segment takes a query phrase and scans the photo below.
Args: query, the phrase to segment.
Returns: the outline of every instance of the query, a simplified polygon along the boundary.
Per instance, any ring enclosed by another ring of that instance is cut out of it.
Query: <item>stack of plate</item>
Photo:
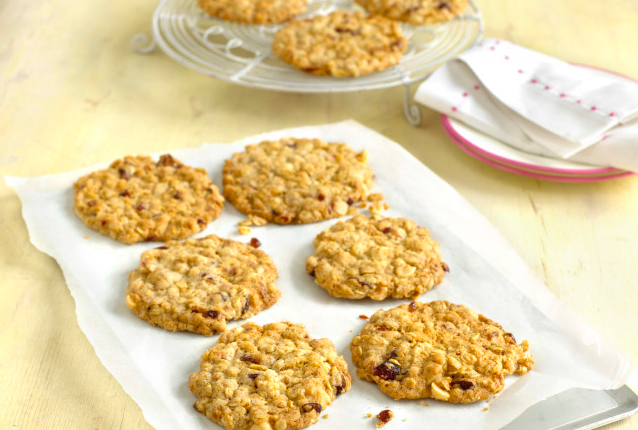
[[[494,167],[516,174],[547,180],[569,182],[589,182],[609,180],[634,175],[634,172],[610,167],[602,167],[565,160],[545,157],[524,152],[485,134],[457,120],[442,114],[441,121],[444,131],[457,146],[469,155]],[[603,74],[610,74],[622,77],[635,82],[633,79],[611,72],[587,66],[579,65],[586,67]]]
[[[630,171],[609,167],[602,167],[530,154],[512,147],[494,138],[484,134],[459,121],[442,114],[441,121],[444,131],[457,146],[469,155],[494,167],[513,173],[540,179],[569,182],[589,182],[616,179],[636,174]]]

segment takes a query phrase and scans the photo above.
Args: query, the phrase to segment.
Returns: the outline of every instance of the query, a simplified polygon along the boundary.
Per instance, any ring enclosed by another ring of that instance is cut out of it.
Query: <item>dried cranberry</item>
[[[157,163],[157,165],[162,166],[174,166],[181,167],[180,163],[176,162],[176,160],[169,154],[165,154],[163,155],[162,155]]]
[[[87,206],[91,207],[95,207],[93,206],[97,205],[97,201],[95,200],[91,200],[87,202]]]
[[[129,197],[131,196],[128,190],[121,191],[119,195],[123,197]]]
[[[509,337],[513,342],[515,344],[517,343],[515,338],[513,334],[508,332],[506,332],[505,334],[504,332],[504,337]]]
[[[308,274],[312,277],[315,277],[315,270],[314,269]]]
[[[366,320],[370,318],[366,315],[362,314],[358,316],[360,317],[358,318]]]
[[[160,247],[157,247],[154,249],[165,250],[169,248],[166,246],[158,246]]]
[[[388,359],[397,357],[398,356],[397,351],[397,349],[395,349],[391,351],[388,355]]]
[[[382,231],[384,234],[387,234],[391,232],[393,230],[389,227],[384,228]]]
[[[384,424],[385,424],[390,421],[393,417],[393,413],[389,410],[382,410],[377,416],[378,419]]]
[[[300,408],[302,412],[306,413],[312,411],[310,410],[314,410],[318,413],[320,413],[323,407],[318,403],[307,403]]]
[[[288,223],[290,220],[290,218],[286,216],[281,216],[281,218],[280,218],[283,223]]]
[[[347,33],[352,35],[355,36],[360,34],[359,32],[351,29],[341,28],[337,28],[334,30],[338,33],[342,34]]]
[[[307,73],[312,73],[320,69],[316,68],[309,67],[307,68],[302,68],[302,72],[303,71]]]
[[[464,380],[460,380],[458,381],[452,381],[450,384],[451,387],[458,386],[463,390],[468,390],[474,387],[474,383],[470,381]]]
[[[445,2],[440,2],[439,6],[438,7],[439,10],[444,9],[452,10],[448,2],[444,1]]]
[[[229,272],[228,271],[229,276],[235,276],[237,272],[237,268],[236,267],[232,267]]]
[[[203,220],[199,218],[198,217],[197,222],[200,225],[206,225],[206,222]]]
[[[101,226],[105,226],[107,223],[107,221],[105,220],[101,220],[100,222]]]
[[[245,355],[241,357],[240,360],[244,362],[250,362],[248,363],[258,364],[258,361],[254,358],[248,355]]]
[[[255,248],[259,248],[261,246],[261,242],[256,238],[251,238],[250,243],[251,246]]]
[[[445,272],[449,273],[450,272],[450,268],[449,267],[446,263],[442,263],[442,268]]]
[[[215,310],[210,310],[206,312],[206,315],[211,318],[217,318],[219,316],[220,312]]]
[[[379,326],[378,328],[377,326],[377,331],[386,331],[387,329],[387,327],[383,326]]]
[[[130,179],[131,175],[130,172],[123,168],[119,168],[118,171],[120,178],[127,180]]]
[[[247,374],[247,377],[254,381],[259,375],[260,374],[253,373],[251,374]]]
[[[403,40],[397,40],[393,42],[392,42],[391,46],[400,47],[403,45]]]
[[[151,235],[145,238],[147,239],[144,240],[148,241],[148,242],[157,240],[158,237],[155,235]]]
[[[325,200],[325,196],[323,194],[319,194],[317,197],[317,198],[319,201],[323,201]]]
[[[178,200],[182,200],[182,196],[180,192],[176,192],[173,196],[174,199]]]
[[[348,198],[346,202],[348,205],[352,205],[354,202],[353,198],[349,197],[351,198]]]
[[[373,371],[373,375],[385,380],[395,380],[398,375],[400,370],[400,366],[394,363],[386,361],[375,367]]]
[[[412,312],[416,311],[417,308],[416,303],[417,302],[413,301],[408,305],[408,309]]]
[[[143,204],[138,204],[136,208],[139,211],[145,210],[148,208]]]
[[[250,304],[248,299],[246,299],[246,301],[242,310],[242,315],[249,311],[249,307],[250,309]]]
[[[344,375],[342,373],[341,378],[341,385],[339,385],[335,387],[336,391],[336,395],[340,395],[344,390],[346,386],[346,383]]]

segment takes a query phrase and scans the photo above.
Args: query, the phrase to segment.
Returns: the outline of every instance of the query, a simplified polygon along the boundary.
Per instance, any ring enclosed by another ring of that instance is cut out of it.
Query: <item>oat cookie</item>
[[[357,374],[361,379],[377,383],[382,391],[395,399],[407,399],[430,398],[457,403],[468,403],[486,399],[503,389],[505,376],[514,373],[523,374],[531,370],[534,364],[531,354],[527,353],[529,345],[527,341],[517,344],[513,335],[507,332],[497,323],[464,306],[442,301],[428,303],[414,302],[396,307],[387,311],[379,310],[370,319],[359,335],[354,338],[350,346],[354,364],[358,367]]]
[[[264,141],[257,145],[248,145],[244,152],[234,154],[231,159],[226,161],[223,171],[223,194],[241,212],[259,217],[260,219],[279,224],[291,224],[310,223],[346,215],[354,203],[365,199],[373,183],[373,171],[367,166],[367,152],[356,153],[345,143],[327,143],[318,139],[285,138],[278,141]]]
[[[415,298],[441,282],[448,268],[441,260],[438,243],[431,238],[427,229],[416,225],[413,221],[401,218],[388,218],[375,214],[370,217],[358,215],[346,221],[340,222],[320,233],[314,240],[315,253],[306,260],[306,271],[315,278],[315,282],[334,296],[352,299],[360,299],[367,297],[377,300],[382,300],[388,297],[397,298]]]
[[[281,295],[274,284],[278,274],[270,256],[250,245],[211,235],[200,239],[189,239],[183,242],[171,241],[162,246],[142,253],[140,266],[129,274],[129,282],[126,294],[126,305],[139,316],[154,325],[173,331],[183,330],[208,335],[224,331],[227,321],[248,318],[273,305]]]
[[[389,19],[406,22],[416,26],[433,24],[448,21],[461,14],[466,8],[468,3],[467,0],[357,0],[355,1],[371,13],[381,15]]]
[[[339,10],[328,15],[317,15],[309,19],[293,20],[275,34],[272,48],[275,55],[284,61],[307,73],[318,75],[331,75],[337,77],[355,77],[383,70],[396,65],[400,60],[407,46],[407,40],[402,34],[400,27],[394,22],[380,16],[368,16],[361,12],[348,12]]]
[[[198,398],[194,405],[195,409],[227,429],[246,430],[268,430],[304,428],[316,422],[321,412],[339,395],[350,389],[352,380],[344,358],[338,355],[330,339],[312,339],[302,325],[280,322],[259,326],[251,322],[223,333],[216,344],[203,355],[199,372],[189,375],[190,389]]]
[[[208,223],[220,215],[223,201],[218,189],[211,181],[203,169],[186,166],[166,153],[156,163],[148,156],[128,156],[112,163],[107,169],[94,172],[79,179],[74,185],[74,210],[87,226],[126,244],[130,244],[142,241],[163,241],[187,237],[204,229]]]
[[[305,12],[307,8],[307,0],[198,0],[199,6],[206,12],[212,16],[229,21],[240,22],[246,24],[273,24],[287,21],[296,15]]]

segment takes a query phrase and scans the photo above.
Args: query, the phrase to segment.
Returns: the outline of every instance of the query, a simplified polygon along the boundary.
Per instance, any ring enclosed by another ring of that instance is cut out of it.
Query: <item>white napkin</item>
[[[422,104],[460,120],[481,131],[519,149],[543,156],[573,160],[601,166],[612,166],[638,172],[638,151],[634,144],[638,139],[638,85],[628,79],[581,66],[576,66],[503,40],[487,39],[453,60],[443,65],[416,90],[415,99]]]

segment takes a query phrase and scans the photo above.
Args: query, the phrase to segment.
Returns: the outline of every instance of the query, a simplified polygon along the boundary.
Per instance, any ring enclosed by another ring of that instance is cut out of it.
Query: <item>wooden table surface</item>
[[[115,159],[130,153],[149,153],[199,145],[204,141],[228,142],[258,133],[287,127],[324,123],[352,118],[400,143],[458,191],[485,215],[502,233],[535,272],[559,298],[613,344],[637,367],[638,275],[638,176],[602,183],[575,184],[555,183],[516,176],[480,163],[461,152],[444,136],[436,112],[423,108],[423,124],[417,128],[408,124],[403,115],[403,88],[341,94],[293,94],[248,89],[203,76],[172,61],[159,50],[145,57],[132,53],[128,43],[135,33],[148,31],[155,1],[101,0],[71,2],[60,0],[5,0],[0,3],[0,175],[34,176],[60,172]],[[56,261],[31,246],[15,192],[0,182],[0,429],[88,429],[113,430],[150,429],[140,410],[99,361],[77,324],[74,304]],[[476,0],[485,18],[487,36],[503,38],[569,61],[603,67],[638,79],[638,4],[635,0],[577,1]],[[638,430],[638,416],[606,427]]]

